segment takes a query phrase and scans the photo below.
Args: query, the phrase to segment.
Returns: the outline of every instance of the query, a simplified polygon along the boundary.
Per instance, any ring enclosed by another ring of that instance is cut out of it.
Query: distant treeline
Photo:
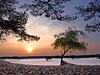
[[[23,59],[36,58],[42,58],[49,59],[56,58],[60,58],[62,56],[8,56],[10,57],[6,56],[4,57],[0,57],[0,59]],[[74,55],[64,56],[64,58],[95,58],[95,57],[100,59],[100,54],[97,54],[93,55]]]

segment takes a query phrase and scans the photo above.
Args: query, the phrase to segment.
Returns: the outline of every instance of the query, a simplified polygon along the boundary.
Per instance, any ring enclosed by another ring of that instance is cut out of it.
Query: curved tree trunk
[[[62,53],[61,58],[60,66],[61,65],[63,65],[63,59],[64,55]]]
[[[64,62],[63,60],[64,56],[69,49],[65,50],[64,51],[64,52],[61,56],[61,60],[60,65],[63,65],[64,63]]]

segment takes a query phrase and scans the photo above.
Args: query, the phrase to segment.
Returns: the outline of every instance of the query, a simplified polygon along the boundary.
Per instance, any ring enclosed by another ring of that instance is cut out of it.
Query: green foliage
[[[66,53],[66,52],[71,51],[77,50],[84,51],[87,49],[86,45],[88,44],[84,42],[80,42],[79,40],[79,36],[82,35],[84,36],[85,35],[84,32],[78,30],[74,30],[70,28],[64,32],[60,33],[57,35],[57,34],[53,36],[56,38],[54,42],[53,44],[52,42],[51,46],[55,47],[53,48],[56,49],[60,48],[61,50],[61,66],[63,63],[63,58]]]
[[[66,31],[57,35],[55,35],[55,39],[56,38],[54,43],[52,43],[52,47],[53,45],[55,50],[56,49],[61,48],[63,50],[62,55],[64,55],[67,51],[76,50],[81,50],[85,51],[87,49],[86,46],[87,44],[84,42],[80,42],[78,38],[79,38],[80,35],[83,35],[84,32],[76,30],[71,30],[73,29]]]

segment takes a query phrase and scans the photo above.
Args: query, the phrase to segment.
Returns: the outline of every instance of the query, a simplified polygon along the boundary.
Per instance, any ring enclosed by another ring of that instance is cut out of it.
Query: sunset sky
[[[45,16],[37,17],[33,17],[31,14],[28,19],[28,23],[26,24],[27,30],[28,33],[31,34],[35,35],[40,36],[40,40],[38,41],[34,41],[29,43],[25,42],[18,42],[17,40],[18,38],[11,36],[7,37],[7,41],[3,43],[1,41],[0,44],[0,56],[20,56],[33,55],[37,56],[42,55],[60,55],[60,50],[54,50],[52,46],[51,47],[51,43],[55,42],[54,41],[54,34],[57,34],[66,30],[68,28],[66,27],[71,27],[76,26],[76,28],[80,30],[84,30],[86,23],[91,23],[90,21],[86,22],[82,19],[84,18],[80,18],[74,21],[70,22],[66,22],[62,21],[62,22],[56,20],[52,20],[44,17]],[[86,38],[84,39],[82,39],[88,43],[88,49],[85,53],[83,52],[74,52],[71,54],[100,54],[100,32],[95,32],[91,33],[87,33]],[[76,6],[83,5],[87,5],[89,0],[73,0],[71,1],[66,3],[65,13],[67,13],[71,15],[75,15],[73,14],[76,12],[74,8]],[[20,3],[23,4],[29,2],[30,4],[29,0],[19,0]],[[27,48],[30,47],[34,50],[32,52],[28,52]],[[68,54],[70,54],[69,52]]]

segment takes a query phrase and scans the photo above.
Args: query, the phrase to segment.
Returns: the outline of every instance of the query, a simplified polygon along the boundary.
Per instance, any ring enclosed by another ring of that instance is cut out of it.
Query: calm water
[[[51,59],[47,61],[46,59],[5,59],[5,60],[10,62],[13,63],[27,64],[30,65],[60,65],[60,59]],[[65,58],[64,60],[69,63],[80,65],[100,65],[100,59],[92,58],[77,58],[73,59],[69,58]]]

